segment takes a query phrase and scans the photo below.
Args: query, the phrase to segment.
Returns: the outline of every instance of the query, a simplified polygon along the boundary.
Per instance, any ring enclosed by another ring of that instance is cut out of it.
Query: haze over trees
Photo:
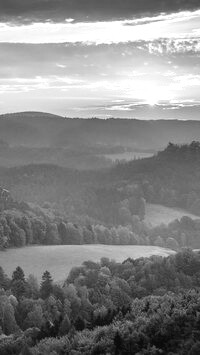
[[[64,147],[73,146],[92,146],[103,145],[106,149],[106,145],[114,147],[117,145],[128,147],[128,146],[139,149],[160,149],[166,146],[169,141],[175,142],[179,144],[184,142],[189,143],[193,140],[198,140],[200,133],[200,123],[196,121],[162,120],[153,120],[145,121],[133,119],[115,119],[113,118],[104,120],[96,118],[91,119],[67,118],[47,113],[37,112],[21,112],[19,113],[0,115],[0,138],[5,142],[12,146],[41,147],[64,146]]]
[[[103,156],[108,154],[121,153],[128,151],[145,152],[154,153],[167,145],[169,141],[179,143],[189,143],[194,140],[198,140],[200,135],[200,125],[198,121],[159,120],[146,121],[123,119],[109,119],[103,120],[95,118],[86,120],[77,118],[72,119],[46,113],[36,112],[24,112],[13,114],[0,115],[0,139],[1,143],[0,160],[0,166],[9,167],[30,164],[54,164],[65,167],[82,170],[89,169],[99,169],[105,167],[111,166],[111,162]]]

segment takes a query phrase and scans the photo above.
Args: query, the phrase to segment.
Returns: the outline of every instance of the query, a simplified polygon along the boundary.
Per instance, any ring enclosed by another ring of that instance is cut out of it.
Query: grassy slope
[[[45,270],[49,270],[56,281],[64,280],[67,276],[72,267],[81,265],[84,261],[89,260],[98,261],[103,257],[107,257],[111,259],[114,259],[120,263],[129,257],[133,258],[146,257],[153,255],[167,256],[174,252],[170,250],[152,246],[129,246],[95,245],[88,245],[74,246],[70,245],[68,246],[39,246],[16,249],[10,249],[5,252],[0,252],[0,264],[4,269],[6,273],[10,276],[13,271],[17,266],[21,266],[25,272],[26,275],[33,274],[40,280],[42,274]]]
[[[147,203],[146,207],[146,211],[145,222],[149,223],[154,226],[159,225],[162,223],[167,224],[176,219],[182,219],[180,218],[184,216],[188,216],[193,219],[197,219],[200,217],[178,208],[171,208],[156,204],[149,204]]]

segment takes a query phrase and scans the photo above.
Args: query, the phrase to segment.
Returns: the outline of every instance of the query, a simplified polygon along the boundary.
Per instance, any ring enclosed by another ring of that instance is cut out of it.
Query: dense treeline
[[[142,219],[145,213],[144,208],[143,193],[140,186],[135,183],[127,183],[122,181],[114,183],[110,179],[107,171],[101,170],[97,173],[94,171],[81,172],[63,168],[52,165],[30,165],[28,166],[20,167],[9,169],[0,169],[0,180],[3,186],[7,188],[11,193],[14,199],[18,201],[23,200],[23,201],[35,203],[41,205],[46,201],[58,210],[72,216],[76,215],[81,216],[88,216],[103,223],[114,225],[120,224],[123,212],[122,207],[126,209],[126,213],[133,215],[137,215]]]
[[[22,247],[26,245],[66,245],[93,244],[128,245],[153,245],[178,250],[179,248],[189,246],[193,248],[200,248],[200,219],[193,220],[189,217],[185,216],[179,220],[175,220],[167,225],[162,224],[159,226],[154,227],[146,223],[142,220],[145,212],[145,202],[141,199],[140,206],[140,217],[130,213],[131,198],[120,203],[119,208],[120,215],[119,222],[121,223],[116,226],[108,226],[86,216],[82,218],[77,217],[71,220],[69,216],[60,213],[56,210],[52,209],[52,206],[46,203],[43,208],[36,205],[20,203],[17,207],[11,198],[11,203],[14,207],[9,209],[1,210],[0,215],[0,248],[5,249],[11,247]]]
[[[79,224],[70,222],[66,216],[59,215],[54,211],[48,208],[44,209],[37,206],[26,211],[22,211],[14,209],[0,212],[0,248],[5,249],[11,247],[22,247],[26,245],[61,245],[99,244],[120,245],[153,245],[178,250],[179,248],[189,246],[195,248],[200,248],[200,220],[193,220],[189,217],[185,216],[179,220],[175,220],[167,225],[162,225],[154,227],[148,225],[137,216],[133,216],[125,219],[123,224],[116,226],[108,227],[102,224],[94,223],[89,218],[81,220]]]
[[[18,267],[13,273],[10,280],[0,268],[0,325],[1,329],[0,342],[0,355],[32,355],[59,355],[66,354],[70,355],[119,354],[174,354],[191,355],[198,354],[200,350],[200,333],[199,326],[200,302],[200,254],[193,252],[189,249],[184,249],[178,254],[164,258],[160,257],[142,258],[135,260],[129,259],[121,264],[103,257],[98,263],[88,261],[84,262],[82,266],[73,268],[63,286],[55,285],[48,270],[43,274],[41,284],[31,275],[26,278],[22,269]]]
[[[3,191],[7,199],[3,205],[0,195],[0,244],[1,248],[34,244],[82,244],[86,243],[158,245],[175,249],[185,246],[200,248],[200,240],[199,236],[200,224],[198,219],[194,221],[188,217],[184,217],[179,221],[177,220],[167,226],[152,227],[144,223],[145,211],[145,202],[160,203],[165,205],[183,207],[199,215],[200,195],[199,181],[200,177],[200,143],[193,142],[189,145],[177,145],[170,143],[166,149],[153,158],[143,159],[127,163],[120,163],[113,169],[97,173],[90,171],[83,173],[50,165],[34,166],[0,170],[1,179],[7,181],[6,187],[10,186],[15,198],[36,201],[36,204],[16,203],[4,188]],[[38,195],[39,201],[41,207],[37,206]]]
[[[144,198],[151,203],[157,203],[172,207],[180,207],[188,210],[195,214],[200,215],[200,187],[199,183],[200,177],[200,142],[193,142],[188,145],[180,145],[169,143],[167,147],[164,151],[159,152],[156,156],[127,163],[119,163],[116,167],[112,169],[112,176],[118,179],[125,179],[129,181],[135,180],[140,185]]]

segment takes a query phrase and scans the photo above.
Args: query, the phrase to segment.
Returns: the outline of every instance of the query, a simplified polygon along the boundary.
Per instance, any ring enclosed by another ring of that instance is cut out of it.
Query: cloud
[[[111,104],[99,106],[96,108],[98,112],[103,112],[105,116],[120,117],[129,118],[152,119],[182,119],[186,120],[190,119],[199,120],[200,101],[196,101],[190,100],[192,101],[184,101],[164,102],[151,106],[143,102],[134,102],[117,103],[113,105]]]
[[[144,40],[150,41],[162,38],[177,40],[194,39],[199,40],[199,36],[200,10],[169,14],[164,14],[152,17],[138,19],[95,22],[83,22],[75,23],[70,20],[60,23],[44,22],[46,23],[39,22],[27,25],[17,25],[6,23],[0,23],[0,42],[19,43],[62,43],[67,42],[74,43],[79,42],[100,44],[103,43],[115,43]]]
[[[200,86],[200,76],[199,74],[193,75],[195,74],[184,74],[186,75],[176,76],[174,79],[175,81],[179,83],[181,87],[196,86]]]
[[[172,54],[178,54],[176,53],[183,54],[196,54],[200,52],[200,42],[198,38],[193,38],[183,39],[177,38],[179,39],[161,39],[147,42],[144,44],[151,54],[161,55]]]
[[[192,10],[200,8],[199,0],[179,0],[175,1],[167,0],[160,1],[160,0],[110,0],[43,0],[0,0],[0,21],[5,22],[18,23],[43,22],[47,21],[56,22],[63,22],[67,19],[74,19],[77,21],[84,21],[84,22],[101,20],[99,21],[118,19],[129,18],[146,14],[157,14],[163,12],[167,13],[186,10]]]
[[[22,92],[26,92],[34,90],[44,90],[51,89],[56,90],[54,89],[64,90],[82,85],[84,84],[84,81],[73,78],[60,76],[54,76],[50,75],[48,76],[42,76],[44,77],[39,76],[26,78],[17,78],[19,77],[11,78],[0,78],[0,93],[4,93],[15,92],[17,93]]]
[[[0,101],[4,103],[0,105],[0,112],[28,110],[43,110],[70,116],[78,115],[88,117],[95,115],[110,115],[122,117],[126,116],[143,118],[148,117],[166,118],[178,114],[181,118],[185,117],[183,111],[189,113],[190,109],[197,117],[197,108],[191,100],[197,101],[199,97],[199,85],[198,87],[200,69],[199,54],[195,51],[176,51],[166,50],[159,54],[154,50],[150,50],[150,45],[155,47],[159,45],[166,46],[167,40],[158,40],[154,41],[141,41],[113,44],[97,44],[75,43],[53,44],[26,44],[0,43]],[[181,107],[181,103],[188,101],[187,107]]]

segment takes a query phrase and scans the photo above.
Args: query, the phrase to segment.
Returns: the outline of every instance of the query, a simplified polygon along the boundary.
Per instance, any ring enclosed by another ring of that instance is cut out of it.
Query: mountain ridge
[[[192,119],[179,119],[173,118],[169,120],[169,119],[162,118],[164,119],[144,119],[134,118],[124,117],[126,118],[118,117],[107,117],[103,118],[95,117],[72,117],[64,116],[45,111],[17,111],[15,112],[11,112],[0,114],[0,119],[1,119],[6,116],[10,117],[17,116],[22,116],[29,115],[33,117],[36,116],[40,116],[44,117],[45,116],[49,116],[53,118],[57,118],[56,117],[68,120],[75,120],[86,121],[84,120],[91,121],[124,121],[122,122],[130,121],[135,122],[133,121],[140,122],[169,122],[187,122],[200,124],[200,121]]]
[[[56,147],[64,148],[67,147],[77,150],[77,147],[86,147],[109,146],[113,147],[120,146],[124,149],[139,150],[149,149],[158,150],[163,149],[170,141],[174,143],[189,143],[194,140],[198,140],[200,136],[200,121],[189,120],[185,121],[176,119],[172,120],[150,120],[128,119],[113,118],[105,119],[93,118],[89,119],[77,118],[69,118],[44,112],[30,111],[11,113],[0,115],[0,139],[12,147],[23,146],[31,148]]]

